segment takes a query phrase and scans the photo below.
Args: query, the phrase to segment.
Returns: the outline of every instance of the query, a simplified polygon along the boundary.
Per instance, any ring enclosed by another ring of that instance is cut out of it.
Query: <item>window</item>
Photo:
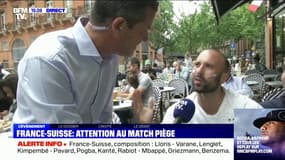
[[[53,6],[53,2],[51,0],[47,0],[46,3],[46,8],[52,8]],[[52,13],[46,13],[47,15],[47,20],[50,21],[52,20]]]
[[[2,51],[8,51],[9,50],[8,45],[8,41],[6,40],[2,40]]]
[[[20,18],[19,20],[16,15],[14,16],[15,22],[15,29],[19,29],[21,26]]]
[[[94,0],[86,0],[85,3],[85,8],[87,11],[87,13],[91,13],[92,8],[95,2]]]
[[[29,12],[30,24],[34,25],[35,23],[36,25],[36,17],[34,12],[30,13]],[[35,6],[32,2],[29,7],[30,8],[35,8]]]
[[[67,8],[67,13],[66,17],[72,17],[72,11],[73,3],[72,5],[73,1],[67,0],[64,1],[65,8]]]
[[[5,12],[3,13],[1,13],[1,27],[2,31],[5,31],[6,29],[5,23],[7,23],[5,21],[6,17],[5,16]]]
[[[284,65],[285,53],[285,17],[285,12],[283,11],[274,16],[274,21],[275,25],[274,30],[275,35],[274,36],[275,39],[274,44],[274,49],[273,64],[274,68],[282,68],[283,64]]]
[[[21,27],[21,23],[20,20],[16,15],[15,13],[14,15],[14,21],[15,25],[14,26],[15,28],[13,29],[19,29]],[[18,8],[18,6],[13,6],[13,8]]]
[[[18,64],[22,57],[23,57],[26,50],[24,41],[20,39],[16,39],[13,44],[12,51],[14,63],[14,68],[17,68],[18,66]]]

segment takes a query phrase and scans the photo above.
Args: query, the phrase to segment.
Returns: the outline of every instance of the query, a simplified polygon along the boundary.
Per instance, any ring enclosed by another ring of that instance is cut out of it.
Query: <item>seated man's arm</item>
[[[148,106],[143,106],[142,97],[141,92],[140,92],[137,90],[135,90],[133,96],[133,103],[134,113],[138,121],[138,123],[150,123],[152,122],[152,118],[154,109],[153,110],[154,104],[154,100],[155,99],[151,98],[149,100]]]

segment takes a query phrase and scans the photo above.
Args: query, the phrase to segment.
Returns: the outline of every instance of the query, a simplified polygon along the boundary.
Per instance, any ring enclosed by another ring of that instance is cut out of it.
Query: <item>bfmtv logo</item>
[[[178,104],[176,104],[175,109],[183,110],[183,106],[187,105],[188,101],[184,100],[181,100],[181,102],[180,100]]]
[[[30,12],[29,11],[28,8],[13,8],[13,14],[15,14],[16,19],[19,20],[26,20],[27,18],[26,14]]]

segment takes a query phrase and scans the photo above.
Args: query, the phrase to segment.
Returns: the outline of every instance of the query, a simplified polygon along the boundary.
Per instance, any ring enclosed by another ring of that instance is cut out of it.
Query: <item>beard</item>
[[[213,92],[218,89],[221,85],[220,83],[221,75],[221,74],[213,78],[210,79],[212,80],[207,80],[203,77],[200,77],[201,80],[202,78],[203,84],[200,86],[196,86],[194,82],[195,80],[195,75],[192,79],[192,86],[193,91],[196,91],[198,93],[209,93]]]

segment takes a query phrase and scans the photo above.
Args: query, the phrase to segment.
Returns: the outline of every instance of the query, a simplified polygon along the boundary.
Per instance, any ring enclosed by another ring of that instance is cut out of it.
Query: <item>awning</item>
[[[227,13],[227,12],[232,10],[252,0],[211,0],[211,1],[216,18],[217,22],[219,22],[220,18]]]

